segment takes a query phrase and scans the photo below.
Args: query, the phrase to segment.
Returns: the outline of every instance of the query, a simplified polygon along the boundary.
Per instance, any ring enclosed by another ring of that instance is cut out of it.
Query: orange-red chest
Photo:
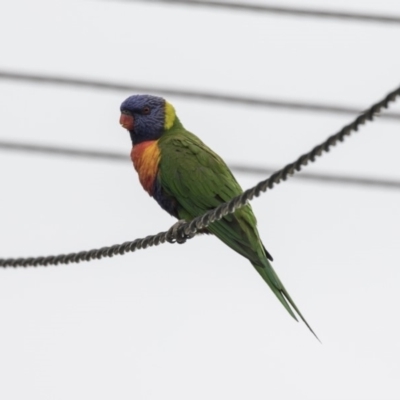
[[[160,150],[157,141],[147,141],[134,145],[131,152],[131,157],[135,169],[138,173],[140,182],[145,190],[151,195],[153,195],[154,183],[157,176],[159,162],[161,157]]]

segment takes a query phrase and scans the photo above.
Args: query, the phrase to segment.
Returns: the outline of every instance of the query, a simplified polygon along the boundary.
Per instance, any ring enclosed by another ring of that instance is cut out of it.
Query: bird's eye
[[[142,110],[142,114],[144,115],[148,115],[150,112],[150,108],[147,106],[145,106]]]

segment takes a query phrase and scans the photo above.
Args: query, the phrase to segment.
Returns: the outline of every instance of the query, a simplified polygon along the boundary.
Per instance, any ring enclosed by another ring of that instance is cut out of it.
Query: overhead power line
[[[348,175],[331,174],[321,173],[309,173],[303,172],[300,174],[295,176],[294,178],[308,181],[315,181],[326,184],[336,184],[356,186],[365,186],[373,188],[396,189],[400,189],[400,180],[389,179],[385,178],[377,178]],[[256,174],[265,176],[272,173],[277,170],[274,168],[269,168],[235,164],[230,164],[231,169],[239,173],[245,173],[254,175]]]
[[[239,96],[214,92],[206,92],[193,90],[177,89],[162,87],[124,84],[108,81],[93,80],[81,78],[64,77],[51,75],[44,75],[28,73],[15,72],[4,70],[0,70],[0,79],[7,80],[44,84],[48,84],[89,88],[95,89],[134,93],[149,93],[161,95],[179,97],[197,100],[222,102],[232,104],[241,104],[249,106],[295,110],[300,111],[335,114],[356,115],[362,112],[359,108],[297,101],[286,101],[269,98],[259,98],[244,96]],[[385,113],[382,118],[400,121],[400,113]]]
[[[41,266],[75,263],[119,255],[168,242],[177,242],[181,243],[195,236],[197,232],[247,204],[251,200],[292,175],[310,162],[314,162],[316,158],[328,151],[339,142],[343,141],[345,137],[357,131],[361,125],[368,121],[372,121],[376,113],[380,112],[382,108],[387,108],[390,102],[395,101],[400,94],[400,87],[390,93],[382,100],[375,104],[351,123],[342,128],[339,132],[331,136],[321,144],[315,147],[307,153],[301,156],[294,162],[289,164],[269,177],[228,202],[224,203],[189,222],[176,224],[167,231],[152,235],[145,238],[88,251],[82,251],[78,253],[62,254],[56,256],[0,259],[0,267],[16,267]]]
[[[318,18],[347,20],[347,21],[370,22],[386,24],[400,24],[400,16],[355,12],[337,11],[333,10],[305,8],[262,4],[253,4],[245,3],[245,0],[241,3],[236,2],[222,1],[194,0],[126,0],[124,1],[136,2],[173,4],[211,8],[217,8],[230,10],[251,12],[258,13],[269,13],[283,15],[287,15],[299,17]]]
[[[30,143],[23,143],[11,141],[0,140],[0,150],[23,152],[70,157],[93,160],[100,160],[110,162],[120,162],[126,163],[130,160],[128,154],[116,152],[93,150],[70,148],[64,146],[60,147],[51,145],[41,145]],[[343,175],[318,173],[303,173],[294,177],[297,179],[312,181],[316,181],[329,184],[331,183],[383,188],[388,189],[400,189],[400,180]],[[271,174],[277,169],[270,167],[260,167],[234,163],[228,164],[232,170],[241,173],[256,175],[266,175]]]
[[[129,153],[125,154],[116,152],[70,148],[64,146],[60,147],[52,145],[41,145],[30,143],[24,143],[12,141],[0,140],[0,150],[6,150],[22,152],[36,153],[41,154],[80,158],[84,159],[101,160],[119,162],[127,162],[129,159]]]

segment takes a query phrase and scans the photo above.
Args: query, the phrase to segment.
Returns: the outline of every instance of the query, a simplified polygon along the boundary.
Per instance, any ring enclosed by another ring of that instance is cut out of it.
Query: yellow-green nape
[[[169,130],[173,125],[175,121],[176,117],[175,109],[174,108],[170,103],[166,101],[165,104],[165,114],[164,129]]]

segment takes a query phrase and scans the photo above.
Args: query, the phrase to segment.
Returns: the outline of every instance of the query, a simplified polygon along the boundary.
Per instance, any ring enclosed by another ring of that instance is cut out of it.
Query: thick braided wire
[[[180,240],[193,237],[198,231],[219,220],[228,214],[235,212],[238,208],[243,207],[249,201],[272,188],[281,181],[285,180],[310,162],[314,162],[316,157],[320,156],[352,133],[358,131],[359,127],[368,121],[372,121],[374,116],[382,110],[388,108],[390,102],[395,101],[400,94],[400,86],[359,116],[351,123],[342,128],[339,132],[331,136],[321,144],[316,146],[309,152],[301,156],[294,162],[287,165],[282,169],[274,173],[267,179],[260,182],[254,187],[247,190],[240,195],[195,219],[189,222],[181,224],[177,229],[173,226],[167,231],[132,241],[92,250],[53,256],[40,257],[0,259],[0,267],[14,267],[43,266],[76,263],[120,255],[164,243],[167,241]]]

